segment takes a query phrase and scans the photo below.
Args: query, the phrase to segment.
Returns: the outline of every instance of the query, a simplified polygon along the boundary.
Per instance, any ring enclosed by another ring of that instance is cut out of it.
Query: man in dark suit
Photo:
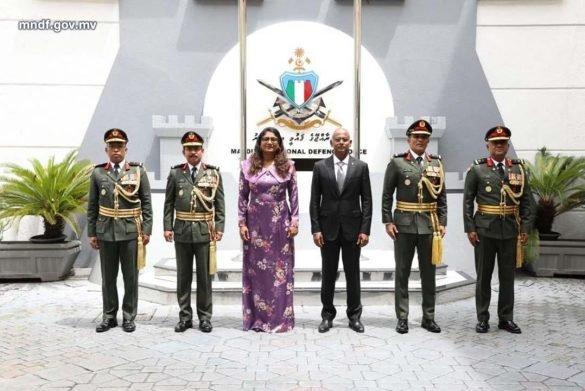
[[[368,165],[348,155],[352,142],[348,130],[339,127],[333,133],[331,143],[334,155],[316,163],[313,171],[310,206],[311,227],[314,243],[321,249],[322,263],[322,276],[321,299],[323,305],[321,322],[317,330],[322,333],[330,330],[336,311],[333,302],[340,250],[342,254],[342,258],[347,287],[347,313],[350,328],[359,333],[364,332],[364,327],[360,320],[362,309],[360,294],[360,271],[359,262],[361,247],[368,245],[372,213],[372,199]]]

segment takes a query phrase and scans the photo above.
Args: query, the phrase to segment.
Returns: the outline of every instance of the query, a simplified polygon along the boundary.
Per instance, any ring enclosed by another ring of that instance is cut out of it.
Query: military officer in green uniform
[[[91,176],[87,215],[88,219],[88,235],[91,248],[99,249],[102,279],[103,320],[96,328],[96,332],[104,332],[117,325],[117,313],[119,306],[117,289],[116,285],[119,265],[121,265],[124,283],[124,295],[122,304],[123,320],[123,331],[133,332],[136,327],[134,321],[137,313],[138,295],[138,272],[145,264],[145,247],[148,243],[152,230],[152,210],[150,185],[142,163],[126,162],[128,136],[122,129],[109,129],[104,136],[106,146],[105,151],[109,158],[107,163],[96,165]]]
[[[431,124],[424,120],[417,120],[409,127],[406,133],[410,149],[407,153],[396,154],[387,166],[384,179],[382,199],[382,219],[387,233],[394,241],[395,267],[395,308],[397,320],[396,332],[403,334],[408,332],[409,297],[408,290],[408,282],[415,250],[417,251],[422,287],[422,304],[423,316],[421,326],[431,332],[437,333],[441,331],[434,319],[436,291],[435,279],[436,267],[442,260],[442,239],[446,232],[447,216],[447,209],[443,167],[440,157],[426,152],[432,130]],[[393,198],[395,194],[396,200],[396,207],[392,215]]]
[[[216,270],[216,262],[215,258],[216,244],[223,236],[225,217],[224,195],[222,179],[218,168],[202,162],[204,151],[202,137],[193,131],[184,134],[181,140],[183,148],[182,152],[187,161],[171,168],[167,181],[164,208],[164,237],[167,242],[175,241],[177,272],[177,296],[180,309],[179,320],[175,328],[175,332],[183,332],[192,326],[193,311],[191,305],[191,288],[193,272],[193,256],[196,260],[197,296],[196,303],[200,331],[211,332],[212,301],[211,276]]]
[[[485,137],[489,157],[476,160],[467,172],[464,189],[464,228],[469,241],[474,248],[477,278],[476,289],[477,333],[486,333],[489,329],[489,308],[491,296],[491,279],[497,257],[499,284],[498,314],[499,320],[498,327],[512,333],[522,333],[520,328],[513,319],[515,267],[521,267],[523,246],[526,242],[533,223],[534,213],[534,204],[522,160],[506,158],[511,132],[507,127],[497,126],[488,130]],[[475,212],[475,202],[478,207]]]

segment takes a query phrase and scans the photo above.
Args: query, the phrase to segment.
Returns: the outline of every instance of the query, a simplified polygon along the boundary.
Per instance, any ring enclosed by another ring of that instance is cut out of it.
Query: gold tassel
[[[139,232],[138,236],[137,255],[137,264],[138,270],[140,270],[144,268],[146,264],[145,260],[146,256],[146,249],[143,243],[142,236]]]
[[[217,271],[217,244],[215,240],[211,240],[213,241],[210,241],[209,252],[209,275],[214,275]]]
[[[523,263],[523,255],[524,251],[522,243],[521,237],[520,234],[517,238],[516,251],[516,268],[521,268],[521,267]]]
[[[432,264],[434,265],[438,265],[442,263],[442,259],[443,247],[442,239],[440,235],[440,233],[436,232],[434,234],[433,232],[432,247]]]

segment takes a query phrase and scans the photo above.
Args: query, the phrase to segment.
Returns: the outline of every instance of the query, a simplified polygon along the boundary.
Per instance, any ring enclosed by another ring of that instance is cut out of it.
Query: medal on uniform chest
[[[210,187],[211,185],[209,178],[206,176],[205,176],[201,178],[196,185],[198,186],[196,187],[205,188]]]
[[[411,182],[410,178],[407,177],[404,181],[404,183],[406,186],[410,186]]]
[[[492,191],[492,187],[489,185],[488,184],[485,188],[485,191],[489,193],[490,192]]]
[[[181,189],[178,194],[180,196],[178,197],[183,197],[184,193],[183,189]]]
[[[104,196],[106,195],[106,190],[104,189],[101,190],[101,195]]]

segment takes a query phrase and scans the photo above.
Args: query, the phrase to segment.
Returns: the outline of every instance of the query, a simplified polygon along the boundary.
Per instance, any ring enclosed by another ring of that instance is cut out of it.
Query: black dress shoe
[[[475,329],[477,333],[487,333],[490,328],[488,321],[484,320],[478,322]]]
[[[323,319],[321,323],[319,324],[318,328],[318,332],[320,333],[324,333],[329,331],[332,326],[332,322],[331,320]]]
[[[189,328],[193,328],[193,324],[191,320],[186,320],[188,321],[179,321],[176,325],[174,330],[176,331],[174,332],[183,332],[187,330]]]
[[[134,332],[136,328],[135,322],[132,320],[128,320],[124,319],[123,322],[122,327],[125,332]]]
[[[115,319],[109,319],[107,320],[103,320],[96,328],[96,332],[99,333],[107,331],[111,328],[117,327],[118,325],[117,320]]]
[[[440,333],[441,329],[435,321],[431,319],[424,319],[424,317],[420,326],[430,332],[436,333]]]
[[[199,330],[201,330],[203,332],[207,333],[211,332],[213,327],[212,326],[211,322],[208,320],[201,320],[199,324]]]
[[[354,319],[356,320],[349,320],[349,328],[359,333],[363,333],[365,330],[363,325],[359,319]]]
[[[399,319],[396,327],[396,331],[401,334],[409,333],[408,332],[408,323],[407,319]]]
[[[511,333],[517,334],[521,334],[521,330],[517,324],[510,320],[506,321],[500,321],[498,324],[498,328],[501,329],[505,330]]]

